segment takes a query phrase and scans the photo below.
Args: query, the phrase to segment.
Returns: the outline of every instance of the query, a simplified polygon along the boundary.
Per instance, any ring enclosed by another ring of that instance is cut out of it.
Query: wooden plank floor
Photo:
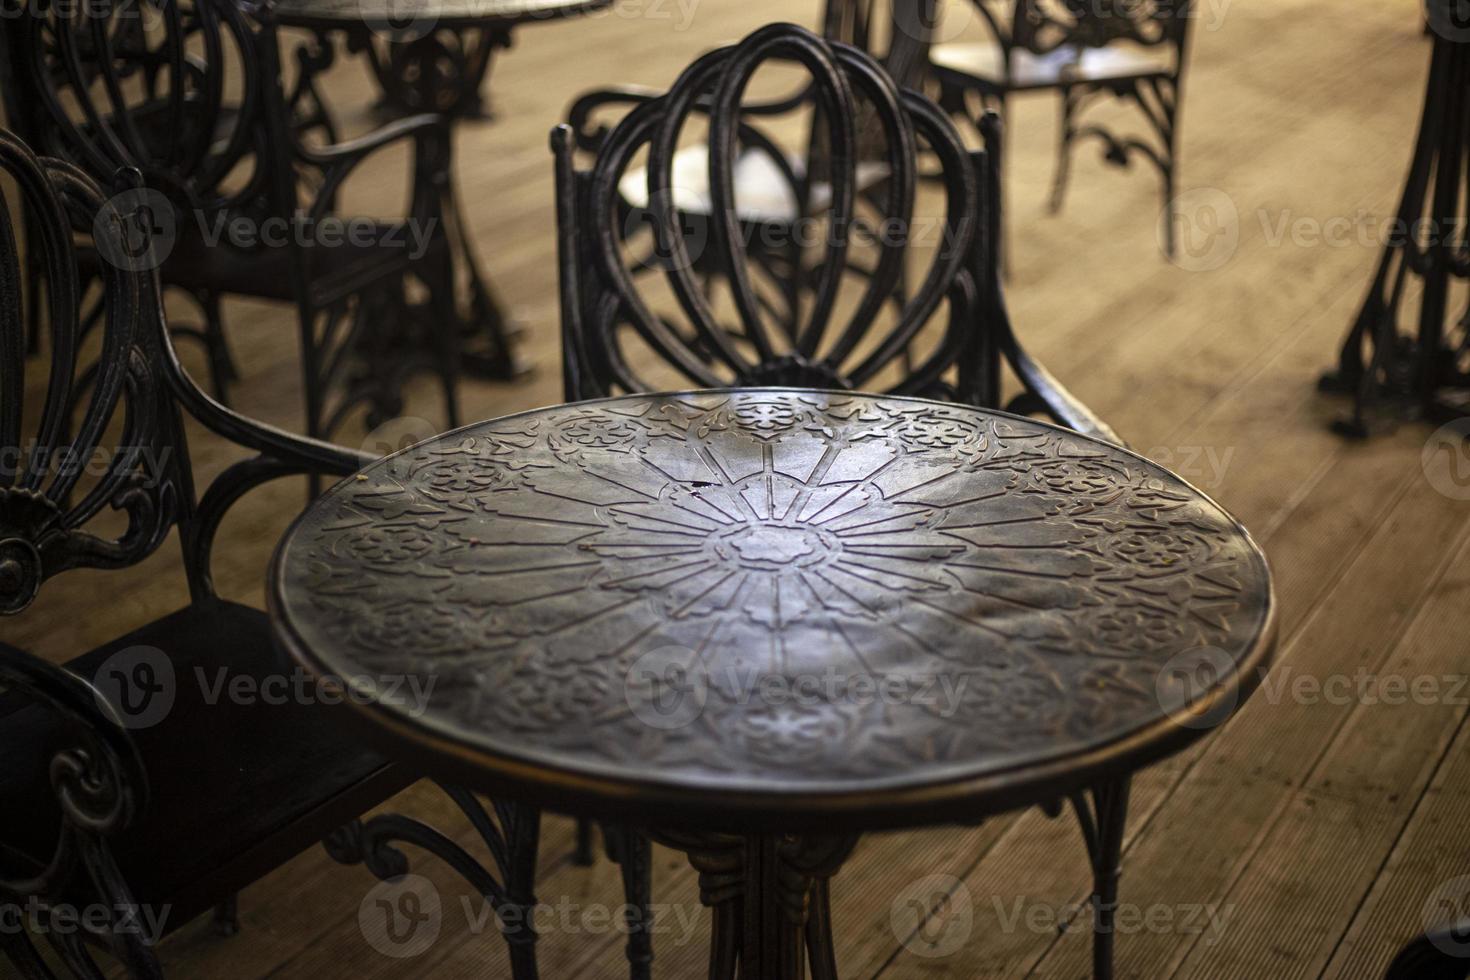
[[[1265,687],[1226,728],[1137,779],[1122,892],[1132,924],[1119,939],[1120,978],[1376,978],[1453,880],[1470,873],[1470,735],[1462,679],[1470,634],[1470,503],[1448,455],[1424,454],[1429,428],[1407,425],[1365,444],[1344,443],[1325,426],[1343,407],[1313,390],[1364,292],[1408,159],[1428,57],[1416,0],[1201,0],[1186,96],[1183,181],[1193,201],[1233,208],[1221,254],[1202,211],[1185,241],[1197,259],[1171,265],[1156,245],[1157,191],[1151,173],[1105,168],[1091,149],[1079,156],[1064,216],[1046,215],[1056,107],[1047,96],[1020,102],[1013,113],[1009,182],[1012,314],[1031,349],[1132,442],[1221,499],[1260,537],[1274,562],[1283,612],[1281,660]],[[494,71],[495,123],[463,126],[457,144],[461,193],[485,265],[527,329],[524,348],[540,370],[522,384],[469,384],[467,413],[480,418],[559,400],[548,131],[575,93],[615,80],[664,85],[700,51],[776,18],[816,23],[816,1],[627,0],[595,19],[527,28]],[[839,962],[846,977],[922,978],[1087,977],[1085,854],[1073,823],[1030,812],[971,827],[871,837],[834,885]],[[308,852],[243,895],[241,935],[225,941],[196,923],[169,939],[161,953],[173,976],[184,978],[481,978],[509,976],[501,943],[435,861],[416,864],[443,896],[439,938],[412,959],[384,955],[384,923],[367,900],[373,881]],[[6,638],[59,660],[183,602],[177,559],[167,548],[133,576],[75,574],[57,583],[23,619],[5,624]],[[571,866],[569,821],[548,820],[538,896],[554,913],[543,922],[543,977],[624,977],[615,869]],[[231,330],[244,370],[238,406],[278,424],[295,425],[294,323],[277,309],[232,307]],[[261,491],[238,509],[216,562],[216,578],[228,595],[258,604],[264,560],[301,498],[297,485]],[[676,854],[657,854],[657,976],[685,980],[701,975],[707,933],[692,873]],[[430,787],[418,786],[392,805],[471,837]],[[364,105],[368,90],[361,65],[344,64],[330,79],[338,108]],[[952,898],[916,937],[894,911],[939,889]],[[1437,693],[1400,704],[1372,684],[1433,678]],[[399,183],[398,160],[348,203],[377,207]],[[196,467],[216,473],[231,454],[201,437]],[[109,604],[82,618],[65,610],[102,586]],[[437,421],[435,392],[425,384],[409,408]]]

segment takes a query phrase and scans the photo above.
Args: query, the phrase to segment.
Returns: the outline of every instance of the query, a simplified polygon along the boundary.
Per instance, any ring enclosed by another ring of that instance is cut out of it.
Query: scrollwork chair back
[[[638,106],[612,131],[589,172],[576,173],[568,129],[553,134],[557,154],[564,324],[570,396],[587,397],[616,390],[649,389],[623,347],[627,327],[697,387],[731,384],[792,384],[842,388],[864,388],[891,365],[947,300],[947,321],[937,350],[892,389],[904,392],[935,391],[945,373],[972,349],[972,328],[983,315],[981,289],[973,263],[981,233],[977,166],[946,117],[924,97],[900,90],[873,58],[854,47],[831,43],[795,25],[773,25],[695,62],[664,96]],[[741,134],[741,104],[756,69],[774,60],[795,63],[808,73],[829,155],[830,203],[821,220],[829,228],[804,318],[791,326],[769,324],[763,315],[745,257],[750,246],[736,211],[733,167]],[[669,283],[690,329],[679,331],[653,312],[619,252],[618,182],[640,149],[648,149],[648,207]],[[859,101],[868,106],[884,137],[883,220],[898,233],[879,238],[873,268],[862,279],[862,296],[851,310],[839,309],[839,296],[853,259]],[[943,243],[897,319],[877,338],[875,323],[903,270],[917,189],[916,160],[921,142],[940,163],[945,204],[938,228]],[[672,165],[682,129],[695,111],[708,103],[710,216],[708,242],[689,241],[674,197]],[[733,329],[718,315],[692,271],[696,248],[716,249],[728,274],[739,326]],[[968,399],[982,398],[977,377],[957,381],[957,393]]]
[[[101,294],[92,344],[84,345],[81,288],[72,236],[74,219],[105,234],[127,236],[130,217],[102,198],[80,170],[56,161],[38,161],[18,139],[0,132],[0,169],[15,182],[16,200],[0,210],[0,448],[5,454],[0,471],[0,614],[18,613],[32,602],[45,579],[73,567],[120,568],[141,561],[162,542],[190,491],[187,471],[166,447],[178,444],[177,419],[157,371],[156,339],[139,328],[147,296],[142,275],[108,263],[98,270]],[[44,304],[40,319],[46,329],[50,362],[44,397],[27,405],[24,327],[29,302]],[[22,216],[45,272],[48,288],[22,297],[17,227]],[[93,531],[94,520],[107,508],[123,512],[128,520],[122,532]]]
[[[923,94],[900,89],[870,54],[789,24],[773,24],[694,62],[665,94],[636,106],[608,135],[589,170],[577,169],[572,129],[558,126],[551,137],[556,157],[565,387],[570,400],[659,388],[647,368],[669,366],[686,387],[787,385],[924,395],[1000,407],[1002,364],[1009,362],[1024,390],[1008,403],[1019,411],[1041,411],[1077,429],[1117,438],[1016,344],[1002,300],[992,244],[998,232],[997,177],[986,153],[966,150],[948,117]],[[738,220],[733,169],[743,136],[742,103],[754,73],[772,63],[794,65],[809,76],[821,138],[830,149],[830,199],[818,220],[824,240],[800,319],[792,324],[765,316],[747,262],[749,226]],[[618,183],[634,159],[646,150],[648,208],[667,286],[677,301],[677,315],[656,314],[646,295],[651,275],[636,276],[622,254]],[[683,129],[695,113],[708,118],[709,225],[683,222],[671,167]],[[719,311],[693,271],[700,248],[714,250],[727,274],[734,312]],[[920,235],[936,243],[925,270],[892,313],[894,287]],[[887,174],[861,218],[857,206],[858,167],[874,151]],[[920,151],[937,171],[940,203],[916,220]],[[870,120],[882,138],[873,151],[859,152],[859,119]],[[911,367],[903,357],[924,330],[929,341]],[[857,229],[881,229],[865,236],[861,250],[854,245]]]
[[[23,3],[12,31],[15,52],[32,92],[41,101],[39,146],[76,162],[92,175],[109,174],[124,166],[139,169],[147,186],[167,194],[180,208],[211,216],[219,213],[288,214],[295,203],[279,168],[290,164],[274,141],[262,77],[272,66],[273,38],[250,14],[249,4],[160,0],[113,0],[99,4]]]

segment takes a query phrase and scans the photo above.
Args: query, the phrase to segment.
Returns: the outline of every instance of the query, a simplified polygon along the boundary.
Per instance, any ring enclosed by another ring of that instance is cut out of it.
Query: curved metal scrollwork
[[[167,193],[177,205],[210,213],[241,210],[266,195],[269,169],[260,80],[261,60],[253,49],[258,42],[248,4],[163,0],[112,0],[100,4],[28,3],[17,25],[29,54],[32,87],[46,107],[47,149],[63,151],[92,174],[108,174],[123,166],[139,169],[147,186]],[[227,64],[240,83],[225,85]]]
[[[1098,48],[1123,40],[1145,45],[1162,44],[1175,38],[1189,14],[1192,0],[1020,0],[1016,4],[1010,39],[1013,45],[1038,54],[1045,54],[1063,47]]]
[[[981,231],[977,169],[946,116],[918,94],[900,90],[872,57],[855,48],[823,39],[797,26],[777,24],[759,30],[739,44],[702,57],[664,95],[636,106],[609,135],[590,174],[574,173],[569,130],[556,136],[563,203],[562,234],[580,239],[581,249],[563,252],[564,311],[580,396],[653,388],[636,370],[623,345],[633,333],[691,382],[704,388],[732,383],[873,388],[946,302],[947,320],[931,353],[888,390],[903,393],[936,393],[973,338],[984,311],[971,250]],[[823,237],[810,267],[809,301],[794,322],[769,323],[750,273],[751,226],[736,213],[735,165],[753,135],[742,118],[747,88],[758,69],[775,62],[797,65],[811,80],[805,90],[818,119],[814,140],[823,146],[826,208],[810,215],[809,226]],[[625,234],[618,183],[644,149],[648,159],[647,214],[665,275],[688,327],[676,326],[653,311],[618,248]],[[708,219],[693,236],[684,222],[673,172],[681,136],[693,115],[708,120]],[[880,324],[879,312],[893,300],[915,233],[930,232],[937,243],[930,267],[890,322]],[[943,189],[943,213],[921,226],[914,221],[918,152],[922,147],[937,161]],[[733,297],[736,325],[717,313],[694,268],[701,250],[713,250]],[[861,196],[882,213],[859,215],[859,166],[880,169],[882,186]],[[854,303],[839,295],[845,280],[856,272],[864,287]],[[858,234],[882,228],[862,245],[876,258],[856,260]]]
[[[349,824],[332,833],[323,843],[331,858],[344,865],[362,864],[383,881],[397,880],[408,873],[409,861],[397,844],[413,845],[445,861],[488,902],[498,918],[509,949],[514,980],[534,980],[537,975],[532,911],[536,904],[534,886],[541,814],[533,808],[499,801],[492,803],[494,818],[474,794],[456,786],[440,783],[440,788],[464,814],[486,846],[496,870],[495,875],[456,841],[419,820],[398,814],[382,814]]]
[[[0,449],[6,454],[0,460],[0,614],[16,613],[30,605],[45,579],[72,567],[120,567],[137,561],[157,547],[177,514],[176,474],[162,429],[168,424],[157,394],[158,383],[147,347],[154,340],[136,332],[143,293],[138,275],[106,264],[99,272],[103,294],[99,350],[93,362],[83,364],[82,298],[72,242],[73,227],[125,236],[125,218],[75,167],[37,159],[21,141],[0,131],[0,170],[15,180],[20,208],[0,207]],[[52,363],[36,419],[26,424],[26,302],[43,302]],[[48,288],[22,297],[15,218],[22,213],[42,253]],[[92,533],[87,526],[107,506],[127,513],[128,526],[119,534]],[[120,431],[113,423],[121,412]]]

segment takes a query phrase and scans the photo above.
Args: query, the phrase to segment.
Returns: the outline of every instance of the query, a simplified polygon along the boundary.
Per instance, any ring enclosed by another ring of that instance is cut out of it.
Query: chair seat
[[[737,217],[745,223],[788,224],[802,217],[796,189],[776,161],[766,152],[750,151],[742,154],[736,162],[734,180]],[[712,207],[709,180],[708,146],[699,145],[684,148],[673,156],[671,182],[675,207],[686,214],[709,215]],[[648,207],[647,169],[640,167],[627,170],[619,183],[619,193],[630,208],[641,209]],[[887,165],[874,161],[858,163],[855,171],[857,191],[865,190],[880,182],[887,174]],[[820,212],[830,206],[831,186],[824,182],[817,182],[811,187],[808,213]],[[804,175],[804,163],[796,157],[788,157],[788,164],[799,180]]]
[[[1011,79],[1007,86],[1002,48],[992,43],[957,43],[937,44],[930,51],[930,62],[935,68],[979,81],[997,89],[1006,88],[1013,90],[1052,88],[1068,83],[1097,82],[1170,74],[1172,57],[1164,48],[1121,43],[1099,48],[1080,48],[1064,45],[1042,56],[1020,48],[1012,52]]]
[[[295,300],[295,267],[300,250],[294,247],[265,246],[246,249],[231,245],[226,234],[211,246],[194,215],[186,215],[178,221],[178,237],[162,264],[161,276],[165,284],[190,289],[211,289],[222,293],[285,301]],[[343,240],[330,245],[311,245],[308,250],[312,288],[318,302],[328,302],[404,267],[416,253],[416,245],[404,221],[373,221],[369,242]],[[78,250],[83,269],[95,268],[98,259],[94,250],[89,247]],[[431,251],[442,246],[442,235],[435,234],[428,246]],[[208,232],[212,239],[216,231],[211,224]]]
[[[142,645],[163,651],[174,666],[175,701],[163,721],[131,732],[147,772],[150,800],[131,828],[112,841],[113,853],[138,902],[151,907],[172,906],[168,927],[173,929],[317,842],[327,833],[389,798],[413,780],[341,729],[346,707],[290,697],[281,705],[274,688],[256,688],[270,697],[230,698],[230,685],[284,676],[294,692],[299,670],[274,648],[265,614],[241,605],[214,600],[187,607],[71,662],[66,666],[90,680],[113,653]],[[0,849],[25,863],[44,864],[52,852],[60,818],[47,778],[48,759],[67,733],[54,714],[13,693],[0,700],[0,797],[6,816],[0,827]],[[81,871],[73,882],[74,890],[90,887]]]

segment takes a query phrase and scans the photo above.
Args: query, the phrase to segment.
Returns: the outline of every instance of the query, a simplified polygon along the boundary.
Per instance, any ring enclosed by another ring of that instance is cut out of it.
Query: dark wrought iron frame
[[[1059,18],[1045,0],[968,0],[1000,50],[1004,76],[998,82],[930,63],[940,88],[940,103],[953,115],[977,124],[985,112],[996,111],[1005,122],[1011,95],[1053,89],[1060,94],[1058,150],[1048,208],[1054,215],[1062,209],[1070,176],[1072,151],[1077,142],[1094,138],[1103,144],[1103,160],[1126,169],[1137,154],[1159,171],[1164,209],[1162,216],[1165,252],[1172,259],[1177,249],[1175,221],[1171,210],[1177,187],[1178,138],[1193,0],[1157,0],[1151,16],[1137,18],[1124,9],[1130,4],[1110,1],[1108,11],[1087,0],[1054,0],[1069,16]],[[1170,70],[1123,77],[1065,76],[1052,86],[1020,85],[1013,76],[1014,53],[1023,50],[1039,56],[1065,49],[1100,48],[1120,41],[1166,46],[1173,51]],[[1135,105],[1147,126],[1148,138],[1120,138],[1104,125],[1078,122],[1089,107],[1106,95]],[[999,2],[1013,5],[1008,20],[997,8]],[[1000,169],[1005,172],[1004,156],[999,158]]]
[[[307,436],[326,437],[357,407],[367,403],[372,422],[401,413],[403,379],[414,370],[430,369],[439,375],[449,422],[457,423],[458,313],[446,300],[453,280],[449,222],[453,209],[449,128],[443,117],[424,115],[404,119],[351,141],[339,142],[315,79],[331,62],[328,53],[312,45],[297,49],[299,80],[289,93],[281,89],[280,42],[270,6],[215,0],[164,0],[155,7],[163,38],[155,49],[128,47],[120,28],[108,23],[146,0],[110,7],[109,17],[70,18],[55,8],[22,7],[22,16],[6,20],[15,77],[37,109],[29,118],[36,131],[25,136],[46,151],[72,160],[101,180],[123,165],[141,170],[147,187],[163,192],[181,215],[292,219],[299,212],[316,221],[335,214],[341,188],[366,160],[388,147],[407,143],[413,151],[412,199],[406,219],[431,230],[431,245],[420,259],[385,253],[346,272],[325,276],[311,250],[290,244],[290,290],[299,325]],[[167,262],[161,269],[165,285],[181,288],[199,308],[203,325],[180,330],[205,342],[213,387],[221,396],[236,373],[227,348],[219,305],[225,289],[171,281]],[[165,156],[145,137],[142,111],[122,94],[129,77],[143,77],[150,96],[143,109],[166,115],[178,132]],[[280,289],[279,271],[259,264],[257,255],[222,244],[253,279],[246,293],[270,296]],[[237,53],[242,78],[237,101],[227,101],[223,77],[225,53]],[[234,119],[226,141],[209,126],[185,126],[188,119]],[[428,309],[409,302],[406,282],[412,276],[426,286]],[[67,110],[67,99],[75,96],[84,114],[80,121]],[[226,185],[242,168],[249,172],[242,185]],[[306,138],[314,130],[327,136],[326,144]],[[200,46],[204,55],[189,54],[190,44]]]
[[[1117,442],[1117,436],[1020,348],[1005,311],[995,248],[999,233],[999,174],[992,164],[999,147],[999,120],[992,114],[980,120],[989,152],[967,152],[946,115],[923,95],[899,89],[874,59],[856,47],[824,40],[796,26],[777,24],[697,60],[663,96],[639,92],[633,109],[614,129],[596,136],[597,157],[590,171],[577,170],[577,133],[568,125],[554,129],[565,395],[570,402],[648,389],[618,348],[617,329],[631,329],[696,385],[715,387],[727,382],[716,370],[732,372],[738,384],[860,388],[899,356],[947,296],[950,335],[924,363],[913,367],[893,392],[935,395],[983,406],[1000,404],[1002,364],[1009,364],[1024,388],[1006,404],[1011,410],[1044,413],[1079,431]],[[845,266],[852,262],[845,235],[833,236],[810,287],[816,300],[807,325],[787,323],[785,338],[771,336],[748,278],[732,169],[749,129],[742,120],[744,88],[759,65],[774,58],[800,63],[814,78],[802,95],[820,102],[829,155],[834,227],[846,229],[855,209],[858,150],[856,92],[864,96],[884,130],[888,176],[877,196],[887,215],[912,220],[921,141],[940,167],[953,249],[939,256],[875,351],[860,359],[851,357],[896,286],[906,247],[886,247],[866,275],[862,302],[834,345],[821,353]],[[858,837],[748,836],[648,829],[654,839],[685,852],[700,873],[701,899],[715,913],[709,977],[722,980],[744,975],[796,980],[810,967],[814,980],[837,978],[827,883],[851,854]],[[672,161],[684,121],[695,112],[708,117],[711,197],[708,242],[719,268],[727,270],[740,321],[733,329],[711,313],[685,241],[689,226],[672,205]],[[1093,863],[1096,907],[1095,976],[1112,978],[1114,912],[1128,797],[1126,776],[1071,798]],[[689,326],[684,332],[647,309],[621,251],[619,178],[642,147],[648,147],[648,195],[657,253]],[[624,868],[629,903],[648,908],[652,883],[641,868]],[[756,356],[750,360],[734,342],[743,338]]]
[[[28,304],[41,303],[51,361],[44,403],[34,429],[37,452],[22,452],[17,472],[0,472],[0,614],[17,614],[30,605],[46,580],[73,568],[119,569],[136,565],[158,549],[173,528],[178,530],[191,602],[199,605],[216,599],[210,568],[216,532],[231,506],[251,489],[274,479],[297,475],[349,476],[374,457],[271,428],[231,411],[200,389],[184,370],[173,347],[154,275],[105,265],[96,271],[96,362],[83,362],[85,284],[73,239],[103,227],[116,234],[137,216],[119,210],[119,194],[144,186],[137,170],[119,171],[107,195],[79,168],[63,161],[37,158],[19,138],[0,130],[0,170],[16,182],[29,241],[36,245],[47,289],[23,296],[12,211],[0,207],[0,446],[21,446]],[[148,806],[147,760],[105,699],[75,672],[0,643],[0,682],[10,696],[39,706],[62,720],[71,739],[53,753],[49,767],[62,821],[51,857],[40,866],[0,846],[7,863],[0,881],[2,898],[60,900],[84,879],[116,916],[138,907],[112,855],[109,841],[143,818]],[[148,938],[109,923],[98,931],[47,932],[60,963],[76,977],[101,977],[92,948],[108,948],[132,977],[150,980],[163,975]],[[252,454],[226,468],[200,495],[195,492],[183,426],[185,416]],[[54,974],[25,933],[6,934],[0,951],[26,980],[53,980]],[[56,459],[90,459],[116,428],[116,444],[100,477],[83,493],[80,465],[52,465]],[[92,532],[88,527],[105,508],[127,514],[127,526],[118,533]],[[235,882],[218,887],[217,919],[227,925],[233,916]],[[162,473],[142,469],[148,451],[168,463]],[[383,780],[386,796],[411,781]]]
[[[759,128],[759,120],[787,115],[812,101],[813,91],[808,85],[786,97],[769,102],[743,105],[737,136],[741,153],[761,153],[772,162],[795,202],[796,223],[813,215],[813,188],[825,174],[827,149],[820,141],[820,125],[814,128],[802,169],[798,170],[776,141]],[[779,306],[760,293],[756,298],[763,308],[792,327],[800,316],[801,297],[811,286],[814,272],[786,222],[773,218],[745,218],[749,227],[747,256],[768,283],[777,288]],[[925,67],[924,25],[932,23],[937,0],[921,0],[917,5],[891,4],[886,15],[888,50],[879,61],[900,88],[920,88]],[[632,85],[590,91],[575,99],[566,115],[578,150],[597,154],[610,130],[600,119],[604,109],[615,106],[627,111],[658,98],[658,91]],[[830,0],[823,6],[822,36],[874,53],[877,37],[883,34],[885,0]],[[727,274],[716,253],[703,252],[692,259],[707,292]],[[857,203],[880,215],[883,208],[883,179],[857,189]],[[621,213],[621,226],[629,234],[643,227],[651,218],[645,211],[626,203]],[[669,261],[654,242],[636,268],[642,271],[657,270]],[[683,213],[693,235],[708,239],[710,228],[707,214]],[[900,310],[908,293],[907,271],[902,269],[890,298]],[[869,276],[875,272],[852,262],[850,272]],[[756,247],[768,237],[786,244],[768,248]],[[902,16],[916,18],[915,22],[899,21]],[[854,216],[861,228],[862,217]]]
[[[1470,415],[1470,307],[1455,316],[1449,308],[1451,286],[1470,279],[1470,194],[1464,187],[1470,159],[1470,44],[1435,32],[1428,84],[1412,161],[1398,210],[1395,232],[1385,246],[1366,297],[1344,341],[1335,371],[1321,379],[1322,390],[1353,395],[1352,415],[1333,424],[1340,433],[1366,437],[1382,414],[1399,414],[1441,422]],[[1403,329],[1400,311],[1411,279],[1423,284],[1416,329]]]

